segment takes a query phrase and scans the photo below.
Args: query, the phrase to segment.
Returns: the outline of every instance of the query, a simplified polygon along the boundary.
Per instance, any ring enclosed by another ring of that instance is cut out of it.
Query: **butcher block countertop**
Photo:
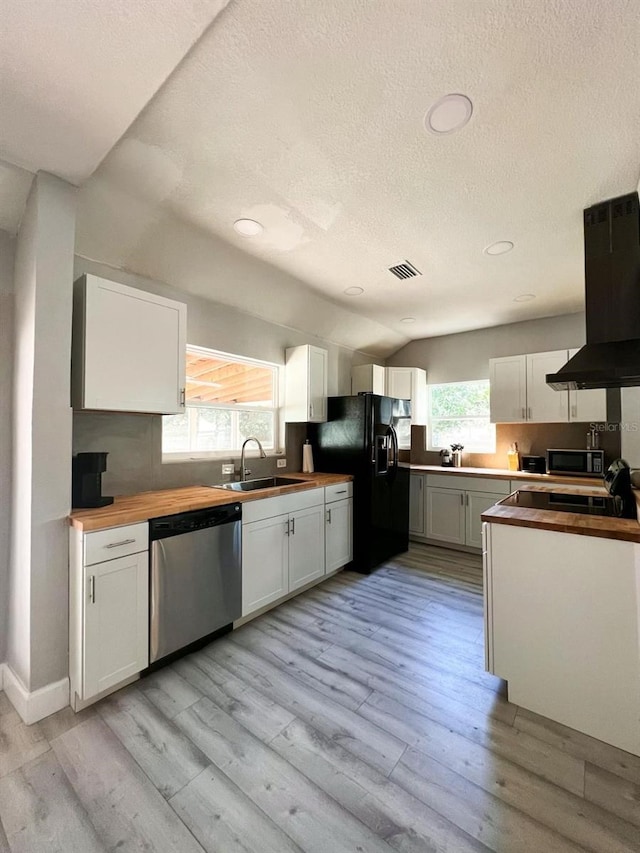
[[[545,510],[504,505],[502,501],[487,509],[482,515],[483,521],[538,529],[640,543],[640,525],[636,519],[627,519],[588,515],[561,511]],[[551,491],[572,494],[569,487],[545,486],[531,483],[531,490]],[[606,490],[601,486],[589,490],[588,494],[607,496]],[[640,497],[636,490],[636,503],[640,508]],[[581,489],[581,494],[586,493]]]
[[[416,472],[444,474],[453,476],[482,477],[504,480],[532,481],[530,482],[571,484],[602,487],[602,478],[596,478],[562,475],[538,474],[521,471],[513,471],[506,469],[481,468],[473,467],[448,467],[437,465],[421,465],[410,463],[404,465]]]
[[[239,492],[202,486],[193,486],[157,491],[150,491],[128,496],[116,497],[113,504],[102,508],[73,510],[69,517],[70,525],[77,529],[86,532],[146,521],[153,518],[220,505],[269,498],[350,481],[354,478],[350,475],[317,473],[311,474],[299,474],[283,473],[287,478],[300,480],[299,484],[275,487],[248,492]]]

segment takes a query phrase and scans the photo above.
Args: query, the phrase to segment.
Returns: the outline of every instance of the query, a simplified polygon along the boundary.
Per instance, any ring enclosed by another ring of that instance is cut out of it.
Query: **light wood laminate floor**
[[[143,851],[170,853],[253,851],[327,853],[393,851],[498,851],[502,853],[549,853],[587,850],[608,853],[640,850],[640,759],[508,704],[503,683],[483,671],[481,568],[478,557],[414,544],[409,552],[367,577],[344,572],[224,638],[124,690],[77,716],[68,709],[27,729],[0,693],[0,853]]]

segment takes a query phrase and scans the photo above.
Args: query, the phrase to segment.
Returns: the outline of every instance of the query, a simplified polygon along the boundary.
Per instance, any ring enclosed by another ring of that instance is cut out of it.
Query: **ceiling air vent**
[[[404,261],[404,262],[389,268],[389,271],[397,277],[402,280],[417,276],[422,274],[416,267],[407,260]]]

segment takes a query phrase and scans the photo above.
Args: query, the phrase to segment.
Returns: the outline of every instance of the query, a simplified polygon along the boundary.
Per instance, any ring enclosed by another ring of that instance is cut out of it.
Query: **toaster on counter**
[[[525,472],[531,473],[546,474],[546,458],[543,456],[527,455],[523,455],[521,459],[521,470]]]

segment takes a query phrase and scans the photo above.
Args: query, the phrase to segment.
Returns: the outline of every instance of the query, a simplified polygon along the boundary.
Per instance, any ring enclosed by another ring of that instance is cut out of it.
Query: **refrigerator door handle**
[[[395,478],[396,472],[398,467],[399,457],[398,439],[396,431],[392,424],[388,427],[387,434],[392,452],[392,456],[390,464],[388,466],[387,476],[391,479]]]

